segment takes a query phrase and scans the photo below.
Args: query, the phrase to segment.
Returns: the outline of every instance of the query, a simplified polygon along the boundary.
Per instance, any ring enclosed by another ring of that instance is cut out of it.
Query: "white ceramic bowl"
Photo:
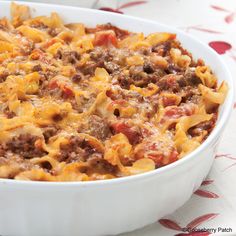
[[[215,128],[206,141],[197,149],[182,159],[165,167],[143,174],[117,179],[101,181],[61,183],[19,181],[0,179],[0,235],[31,236],[61,235],[80,236],[111,235],[134,230],[156,221],[160,218],[174,211],[185,203],[207,175],[213,162],[216,148],[218,141],[232,109],[233,99],[233,84],[231,76],[227,68],[219,56],[212,50],[197,40],[182,32],[170,27],[154,22],[122,15],[92,10],[61,6],[30,3],[26,3],[36,10],[32,11],[35,15],[48,14],[52,11],[58,11],[65,21],[72,22],[82,22],[91,26],[98,24],[110,22],[120,27],[133,31],[148,33],[159,31],[175,32],[184,46],[193,53],[194,57],[204,59],[206,63],[210,65],[220,80],[227,80],[230,89],[226,101],[220,109],[219,119]],[[0,1],[0,16],[8,15],[10,2]]]

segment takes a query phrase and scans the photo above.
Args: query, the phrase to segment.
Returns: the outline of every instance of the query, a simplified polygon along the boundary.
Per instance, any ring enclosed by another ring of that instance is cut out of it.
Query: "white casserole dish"
[[[101,11],[62,6],[30,3],[25,3],[34,9],[33,15],[46,15],[53,11],[58,12],[66,22],[82,22],[90,26],[109,22],[117,26],[131,31],[149,33],[158,31],[175,32],[185,48],[192,52],[194,57],[204,59],[206,63],[210,65],[220,81],[226,80],[230,89],[225,103],[221,106],[217,125],[206,141],[197,149],[182,159],[165,167],[143,174],[117,179],[100,181],[59,183],[19,181],[0,179],[0,235],[33,236],[57,235],[86,236],[112,235],[133,230],[154,222],[160,218],[174,211],[185,203],[207,175],[213,162],[217,144],[232,110],[233,100],[233,82],[230,74],[225,64],[215,52],[197,40],[186,34],[173,28],[151,21]],[[10,14],[10,1],[0,1],[0,17]]]

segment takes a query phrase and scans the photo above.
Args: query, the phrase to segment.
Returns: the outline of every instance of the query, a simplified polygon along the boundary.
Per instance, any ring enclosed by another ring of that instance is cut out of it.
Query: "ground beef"
[[[6,105],[8,104],[5,104],[1,107],[2,111],[7,118],[10,119],[16,116],[16,113],[12,111],[10,111],[8,106]]]
[[[55,125],[49,125],[51,126],[44,127],[42,128],[43,132],[43,135],[46,143],[48,142],[50,138],[56,135],[59,129],[60,128]]]
[[[176,65],[175,65],[171,63],[170,62],[165,70],[166,73],[169,74],[178,74],[182,72],[182,69]]]
[[[180,76],[177,77],[177,82],[181,88],[188,86],[189,86],[189,89],[193,89],[191,88],[194,87],[200,84],[201,83],[202,83],[200,78],[196,76],[195,72],[190,70],[187,70],[185,73]]]
[[[145,73],[142,66],[131,66],[129,70],[129,73],[131,78],[134,85],[138,87],[146,87],[150,82],[150,80],[146,72]]]
[[[78,66],[77,69],[78,71],[83,73],[84,75],[88,75],[93,76],[96,68],[99,67],[104,68],[104,62],[101,58],[101,60],[99,60],[96,62],[92,61],[88,61],[85,65],[81,66]]]
[[[173,92],[178,92],[180,91],[180,87],[177,81],[178,79],[178,77],[172,74],[168,75],[167,75],[161,78],[157,83],[157,84],[161,91],[162,90],[167,90]]]
[[[8,119],[10,119],[16,116],[15,112],[11,111],[6,111],[5,114]]]
[[[120,66],[113,62],[104,62],[104,67],[109,74],[112,74],[120,69]]]
[[[187,70],[185,74],[183,75],[182,80],[185,80],[185,84],[187,85],[194,86],[200,85],[198,84],[202,83],[201,79],[200,78],[196,76],[195,72],[190,70]],[[180,84],[181,87],[184,87],[179,83],[180,81],[177,82]]]
[[[203,131],[207,131],[207,134],[205,138],[207,138],[208,134],[210,134],[214,127],[215,127],[215,123],[217,118],[217,114],[216,116],[215,114],[211,120],[202,122],[197,125],[193,127],[188,130],[188,133],[193,137],[201,135]]]
[[[60,32],[62,30],[58,28],[48,28],[47,32],[49,32],[47,33],[53,37],[57,36]]]
[[[177,84],[178,83],[180,87],[186,87],[188,85],[189,81],[187,80],[188,79],[183,76],[182,76],[177,80]]]
[[[26,56],[30,54],[31,54],[31,53],[34,48],[34,43],[32,41],[28,40],[27,41],[27,42],[23,40],[20,42],[24,41],[22,42],[26,42],[26,43],[22,45],[21,43],[20,48],[20,50],[23,55]],[[24,39],[26,39],[25,36]]]
[[[0,166],[3,165],[11,166],[12,164],[15,168],[15,171],[8,176],[9,179],[13,179],[17,174],[23,171],[25,171],[29,170],[33,168],[38,168],[39,166],[30,162],[30,160],[25,159],[21,156],[13,153],[9,151],[5,151],[4,155],[0,155]]]
[[[21,135],[14,137],[10,142],[9,140],[6,144],[6,149],[11,151],[11,152],[19,155],[27,159],[33,158],[36,157],[41,157],[47,154],[47,152],[35,146],[35,142],[39,139],[39,137],[31,135],[32,134],[21,134]]]
[[[101,140],[104,140],[111,136],[111,132],[109,126],[105,120],[100,117],[96,115],[91,115],[88,120],[88,125],[89,125],[88,129],[88,133],[93,136]]]
[[[32,69],[33,72],[38,72],[43,70],[41,65],[39,64],[35,65],[34,65]]]
[[[78,69],[86,75],[88,74],[93,75],[96,68],[98,67],[105,68],[109,74],[113,74],[117,72],[119,72],[120,66],[120,60],[122,61],[121,57],[116,55],[116,51],[102,48],[103,47],[95,47],[90,53],[90,57],[91,61],[87,62],[87,63]]]
[[[43,168],[45,171],[50,172],[50,170],[53,175],[53,171],[51,171],[53,167],[52,166],[50,162],[48,161],[44,161],[39,164],[41,168]]]
[[[63,161],[67,163],[83,161],[86,161],[89,157],[96,156],[101,156],[103,155],[96,150],[96,149],[91,146],[90,145],[87,140],[82,138],[78,136],[77,137],[73,136],[70,139],[68,144],[62,145],[60,147],[60,154],[58,157],[59,161]]]
[[[157,84],[160,80],[161,79],[167,74],[161,69],[156,69],[154,73],[150,74],[148,74],[148,76],[150,83],[152,83]]]
[[[144,102],[144,97],[135,91],[131,91],[124,89],[118,89],[117,87],[114,89],[110,89],[106,91],[106,95],[114,101],[119,100],[136,100],[140,103]]]
[[[9,75],[10,74],[6,71],[2,73],[0,73],[0,83],[4,82],[7,78]]]
[[[163,57],[167,56],[168,55],[171,48],[172,41],[167,41],[163,43],[160,43],[152,47],[152,52],[154,52]]]
[[[119,84],[122,89],[129,89],[131,84],[133,84],[133,79],[128,76],[121,73],[121,75],[120,73],[117,77],[117,80],[115,81],[115,85],[117,81],[118,85]]]
[[[199,104],[200,100],[199,100],[201,97],[201,95],[197,87],[195,88],[194,88],[190,86],[186,86],[186,87],[181,88],[181,96],[182,98],[181,103],[187,103],[191,102],[192,103]]]
[[[109,50],[108,49],[106,50],[100,47],[95,47],[90,53],[90,57],[91,61],[89,61],[84,65],[78,67],[77,69],[85,75],[94,75],[94,72],[97,67],[104,68],[109,72],[107,73],[113,73],[114,71],[119,69],[119,67],[116,63],[112,62],[113,56]]]
[[[0,157],[4,156],[5,152],[5,149],[3,145],[1,143],[0,146]]]
[[[155,68],[154,67],[150,62],[146,62],[143,66],[143,71],[147,73],[147,74],[151,74],[151,73],[155,72]]]
[[[56,58],[61,59],[65,65],[69,63],[74,64],[79,60],[80,60],[80,56],[78,52],[76,51],[66,51],[58,50],[56,54]]]
[[[151,48],[142,47],[138,49],[138,51],[139,53],[144,55],[147,56],[151,54],[152,52],[152,48]]]
[[[83,78],[84,77],[82,73],[79,72],[77,73],[76,74],[72,76],[71,80],[75,83],[78,84]]]
[[[92,167],[91,168],[95,170],[95,172],[102,173],[100,174],[104,173],[104,174],[108,172],[115,174],[113,173],[117,172],[117,166],[114,166],[109,163],[100,155],[101,156],[97,155],[93,155],[95,156],[89,158],[88,160],[88,164]]]
[[[102,48],[103,47],[95,47],[90,53],[90,55],[89,53],[91,59],[96,62],[100,60],[107,61],[105,62],[109,61],[112,61],[113,57],[111,50]]]

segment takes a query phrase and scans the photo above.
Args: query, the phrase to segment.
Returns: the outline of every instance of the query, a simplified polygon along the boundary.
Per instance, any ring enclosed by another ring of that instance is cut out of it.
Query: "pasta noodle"
[[[181,158],[199,146],[208,137],[216,123],[218,106],[224,102],[228,88],[226,82],[217,85],[217,79],[209,67],[202,62],[195,61],[187,50],[183,49],[175,34],[164,32],[153,33],[146,36],[142,33],[132,33],[110,24],[98,25],[94,28],[89,28],[81,23],[65,24],[57,13],[46,16],[31,17],[30,10],[27,6],[12,3],[11,10],[12,19],[0,18],[0,178],[7,178],[19,180],[46,181],[85,181],[115,178],[143,173],[169,164]]]

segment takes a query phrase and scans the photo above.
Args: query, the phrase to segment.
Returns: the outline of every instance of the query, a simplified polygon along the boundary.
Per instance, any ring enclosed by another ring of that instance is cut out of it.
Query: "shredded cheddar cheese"
[[[39,16],[32,18],[28,6],[11,3],[11,19],[0,19],[0,178],[9,178],[19,180],[48,181],[85,181],[117,178],[151,171],[176,161],[195,149],[206,139],[214,127],[217,117],[218,106],[224,102],[228,88],[226,83],[217,84],[217,79],[209,67],[194,61],[190,53],[183,49],[175,34],[164,32],[153,33],[146,36],[142,33],[132,33],[109,24],[99,25],[91,29],[80,23],[65,24],[57,13],[53,13],[49,16]]]

